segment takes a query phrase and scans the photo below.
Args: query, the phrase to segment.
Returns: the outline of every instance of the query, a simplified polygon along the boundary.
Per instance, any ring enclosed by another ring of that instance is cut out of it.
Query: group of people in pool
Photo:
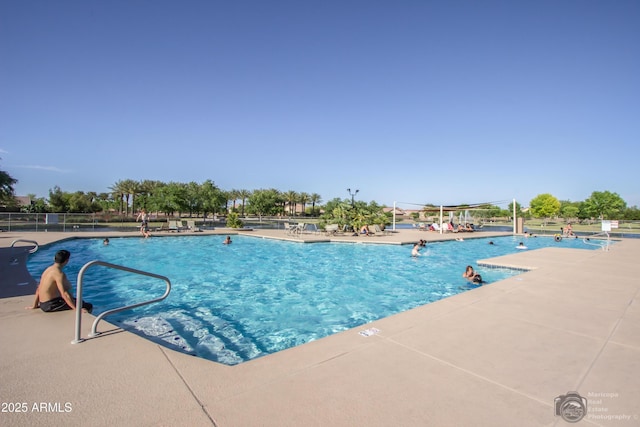
[[[469,281],[477,285],[484,283],[481,275],[475,271],[471,265],[467,265],[465,272],[461,276]],[[427,242],[422,239],[415,243],[412,249],[411,256],[414,257],[419,257],[421,248],[425,247]],[[489,244],[493,245],[492,240]]]

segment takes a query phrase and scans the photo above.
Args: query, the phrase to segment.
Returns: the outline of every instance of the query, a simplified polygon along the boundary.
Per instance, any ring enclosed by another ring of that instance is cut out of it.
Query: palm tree
[[[119,213],[122,214],[123,209],[123,200],[125,191],[123,183],[123,181],[118,181],[108,189],[112,190],[111,191],[113,195],[114,199],[119,201]]]
[[[301,193],[300,193],[298,198],[298,202],[300,202],[302,206],[302,212],[304,216],[305,212],[306,204],[310,202],[310,197],[308,193],[303,192]]]
[[[237,192],[238,197],[242,199],[242,212],[241,214],[244,218],[245,212],[245,205],[246,199],[250,197],[251,193],[250,191],[245,189],[242,189]]]
[[[315,213],[315,206],[322,201],[320,195],[316,193],[312,193],[310,197],[310,200],[312,204],[312,217]]]
[[[143,207],[148,209],[147,204],[149,200],[153,195],[158,188],[164,185],[161,181],[151,180],[143,180],[139,185],[139,195],[143,197]]]
[[[292,190],[290,190],[283,194],[283,195],[286,202],[289,206],[289,215],[293,212],[293,216],[295,216],[297,204],[297,201],[299,197],[298,193]],[[293,205],[293,209],[292,211],[292,207]]]
[[[230,200],[229,198],[229,200],[233,202],[232,210],[235,211],[236,209],[236,201],[241,197],[239,196],[240,190],[234,189],[233,189],[228,192]]]
[[[123,192],[126,200],[125,211],[125,216],[128,216],[129,212],[128,209],[130,196],[131,198],[131,210],[133,214],[134,208],[135,196],[140,192],[139,189],[140,184],[136,180],[126,179],[122,183]]]

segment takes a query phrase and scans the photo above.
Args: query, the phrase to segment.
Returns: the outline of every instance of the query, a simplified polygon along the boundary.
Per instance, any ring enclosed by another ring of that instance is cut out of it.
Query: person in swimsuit
[[[482,278],[480,274],[476,273],[471,265],[467,265],[465,272],[461,275],[468,280],[473,283],[480,284],[483,282]]]
[[[141,234],[147,239],[150,235],[148,224],[148,214],[147,214],[145,209],[142,209],[139,214],[136,220],[136,221],[140,221],[141,219],[142,223],[140,229]]]
[[[35,293],[34,304],[26,309],[34,309],[39,308],[45,312],[52,312],[70,310],[76,310],[76,300],[71,294],[71,284],[63,270],[68,263],[70,258],[70,252],[66,250],[60,250],[55,255],[54,260],[54,264],[48,267],[43,273]],[[91,313],[94,305],[83,301],[81,309],[85,312]]]
[[[420,243],[417,243],[413,246],[411,254],[412,257],[416,257],[420,256],[420,253],[419,253],[421,245]]]

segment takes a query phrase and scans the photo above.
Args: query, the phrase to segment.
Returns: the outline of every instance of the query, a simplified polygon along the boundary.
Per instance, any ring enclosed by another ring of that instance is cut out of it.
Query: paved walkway
[[[32,295],[0,299],[0,389],[2,426],[230,426],[545,426],[566,425],[639,426],[640,418],[640,283],[636,267],[640,258],[640,238],[617,242],[609,252],[551,248],[505,256],[486,262],[535,269],[524,274],[368,324],[381,332],[365,338],[357,333],[365,326],[232,367],[178,353],[106,324],[100,327],[112,332],[73,346],[74,312],[50,314],[23,309],[32,302]],[[555,416],[554,399],[575,389],[587,401],[588,415],[575,425]],[[75,234],[43,233],[33,234],[0,233],[0,247],[7,247],[16,236],[46,244]],[[385,237],[369,237],[369,241],[404,243],[427,237],[431,240],[443,237],[434,233],[407,230]],[[266,237],[284,237],[284,231],[254,231]],[[90,316],[83,323],[83,336],[87,336]],[[307,239],[324,239],[323,235],[303,236]]]

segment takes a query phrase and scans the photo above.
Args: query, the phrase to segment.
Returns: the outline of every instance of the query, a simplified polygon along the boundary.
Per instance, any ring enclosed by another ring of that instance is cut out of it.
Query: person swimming
[[[467,265],[465,272],[461,275],[469,281],[476,284],[482,284],[483,280],[481,275],[475,271],[471,265]]]
[[[417,244],[414,244],[411,254],[412,257],[419,257],[420,255],[420,243],[415,243]]]

